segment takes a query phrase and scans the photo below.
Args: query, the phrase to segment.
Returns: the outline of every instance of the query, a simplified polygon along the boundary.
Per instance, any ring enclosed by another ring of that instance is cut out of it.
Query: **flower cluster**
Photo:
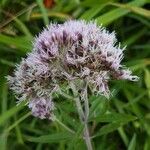
[[[109,33],[105,28],[97,26],[96,22],[74,21],[68,21],[63,24],[51,24],[41,33],[36,38],[34,43],[32,52],[28,54],[27,58],[22,60],[22,62],[17,66],[13,77],[8,77],[11,89],[15,92],[18,97],[20,101],[27,99],[29,100],[29,107],[32,111],[33,115],[42,118],[50,118],[52,112],[54,108],[54,105],[51,99],[52,94],[60,90],[60,85],[65,82],[69,84],[70,81],[86,81],[89,87],[92,87],[93,91],[105,96],[108,97],[110,92],[109,91],[108,83],[110,79],[127,79],[133,81],[137,81],[139,77],[131,75],[131,71],[127,69],[120,64],[123,57],[123,49],[116,43],[117,41],[114,33]]]

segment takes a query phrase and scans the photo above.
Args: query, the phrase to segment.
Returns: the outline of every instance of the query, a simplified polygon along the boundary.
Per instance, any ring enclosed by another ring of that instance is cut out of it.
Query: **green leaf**
[[[43,18],[45,25],[48,25],[49,23],[49,17],[48,19],[47,11],[44,5],[42,0],[36,0],[38,5],[39,5]]]
[[[8,132],[18,125],[20,123],[30,116],[31,114],[31,112],[29,112],[17,120],[10,126],[4,131],[7,132]]]
[[[148,137],[145,142],[144,146],[144,150],[150,150],[150,137]]]
[[[29,30],[23,22],[17,18],[14,19],[14,20],[18,26],[18,29],[19,27],[21,31],[27,36],[30,41],[31,39],[32,41],[33,37]]]
[[[96,6],[95,6],[83,13],[83,15],[81,15],[80,19],[90,20],[91,19],[95,16],[97,15],[95,14],[97,14],[107,5],[105,4],[102,5],[98,6],[100,5]]]
[[[25,37],[14,37],[8,36],[1,34],[0,35],[0,42],[7,45],[11,47],[17,48],[21,50],[21,52],[25,53],[26,52],[30,50],[31,48],[31,41],[30,41]]]
[[[109,114],[105,114],[98,117],[92,118],[89,120],[91,121],[95,120],[97,122],[128,122],[136,119],[136,117],[132,115],[124,114],[115,113],[111,113]]]
[[[129,142],[128,137],[123,127],[119,127],[118,131],[120,135],[120,136],[124,143],[127,148]]]
[[[26,140],[31,142],[42,143],[59,143],[59,142],[68,140],[72,139],[72,134],[70,134],[67,132],[63,132],[61,133],[57,133],[53,134],[45,135],[39,137],[25,136]]]
[[[100,96],[96,97],[94,96],[90,98],[92,101],[90,109],[90,113],[88,114],[90,114],[89,118],[95,117],[103,114],[107,111],[108,105],[108,100],[107,100],[104,98]]]
[[[82,6],[87,7],[91,7],[100,6],[104,4],[107,4],[108,2],[112,2],[116,0],[98,0],[100,1],[96,0],[85,0],[79,4]]]
[[[125,15],[130,12],[130,10],[122,8],[117,8],[115,9],[110,11],[104,14],[97,18],[96,19],[98,24],[100,24],[107,25],[111,23],[117,19]],[[141,6],[145,4],[145,1],[141,0],[135,0],[132,2],[128,3],[129,5],[134,6]]]
[[[146,17],[150,18],[150,11],[143,8],[137,7],[138,6],[133,6],[126,4],[112,3],[111,4],[118,7],[123,8],[135,13],[143,16]]]
[[[72,139],[68,146],[68,150],[71,150],[75,148],[73,147],[75,147],[78,142],[79,144],[80,139],[81,141],[80,137],[82,137],[83,130],[84,128],[84,124],[80,124],[78,127],[78,129],[75,135]]]
[[[113,132],[113,131],[118,129],[121,125],[121,123],[119,122],[114,122],[116,123],[111,123],[104,126],[98,131],[96,135],[93,136],[95,137],[108,134],[108,133]]]
[[[95,137],[104,135],[108,135],[107,134],[112,132],[116,130],[120,127],[123,126],[123,125],[129,123],[127,122],[112,122],[114,123],[110,123],[108,124],[103,126],[96,134],[96,135],[93,136]]]
[[[149,65],[150,65],[150,60],[148,59],[140,59],[142,60],[138,60],[134,61],[134,64],[130,65],[131,67],[130,68],[135,71],[138,70],[140,70]]]
[[[0,116],[0,126],[11,117],[15,115],[13,114],[15,114],[19,111],[24,107],[24,103],[22,101],[22,103],[16,106],[15,106],[4,113]]]
[[[8,133],[1,133],[0,136],[0,146],[1,150],[6,150],[8,137]]]
[[[145,79],[144,77],[145,81],[145,84],[148,90],[148,95],[150,99],[150,71],[147,69],[145,69]]]
[[[131,141],[130,142],[128,148],[128,150],[136,150],[136,134],[134,134]]]
[[[120,114],[105,114],[107,115],[103,115],[102,117],[97,118],[97,120],[95,121],[102,122],[112,122],[110,123],[105,125],[98,131],[96,135],[93,136],[95,137],[107,134],[114,131],[114,130],[118,130],[117,129],[125,124],[127,124],[127,123],[136,119],[136,117],[130,115]]]
[[[63,122],[67,123],[65,124],[70,124],[68,125],[74,129],[78,129],[79,123],[79,122],[70,115],[69,114],[68,112],[64,112],[63,110],[59,110],[61,111],[61,115],[63,119]],[[66,104],[65,106],[67,106]]]
[[[144,28],[142,29],[129,37],[129,38],[121,44],[124,46],[128,45],[128,46],[132,44],[137,41],[140,37],[144,35],[146,31],[146,28]]]

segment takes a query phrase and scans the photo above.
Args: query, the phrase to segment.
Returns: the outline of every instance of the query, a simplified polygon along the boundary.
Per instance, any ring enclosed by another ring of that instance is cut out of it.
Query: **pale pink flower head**
[[[40,98],[35,98],[30,101],[29,100],[29,105],[28,105],[32,112],[32,113],[35,117],[39,117],[41,119],[47,119],[45,118],[52,119],[53,117],[53,110],[55,109],[53,101],[51,99],[47,99],[42,97]]]
[[[114,32],[110,33],[104,28],[96,24],[96,22],[76,21],[68,21],[63,24],[59,25],[60,24],[51,24],[41,33],[39,35],[36,39],[34,45],[34,53],[38,53],[41,59],[55,67],[60,74],[59,75],[61,79],[72,80],[79,79],[84,80],[88,80],[89,86],[94,87],[93,89],[99,93],[108,97],[109,93],[108,82],[112,79],[125,79],[133,81],[137,81],[138,77],[132,75],[130,70],[125,68],[121,64],[123,57],[123,50],[126,48],[121,48],[119,43],[117,45],[117,40]]]
[[[138,77],[132,75],[130,70],[125,68],[121,64],[123,57],[123,50],[118,43],[114,32],[110,33],[106,29],[102,27],[97,25],[96,22],[91,22],[71,20],[66,22],[63,24],[51,24],[40,33],[35,39],[32,52],[28,54],[27,58],[22,60],[22,62],[17,67],[13,77],[8,77],[11,89],[15,92],[19,100],[28,99],[29,101],[29,106],[32,111],[34,116],[37,116],[41,118],[45,118],[48,110],[53,110],[51,97],[53,93],[61,91],[61,86],[63,83],[76,82],[81,82],[85,81],[94,93],[97,93],[109,97],[109,88],[108,84],[111,79],[117,79],[115,80],[125,79],[133,81],[137,81]],[[44,106],[48,102],[48,108]],[[44,112],[41,108],[46,109]],[[49,98],[50,104],[48,101]]]

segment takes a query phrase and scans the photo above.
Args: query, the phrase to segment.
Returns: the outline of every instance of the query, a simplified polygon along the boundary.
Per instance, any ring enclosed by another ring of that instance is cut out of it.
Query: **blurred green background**
[[[34,0],[27,0],[23,1],[19,0],[0,0],[0,150],[70,150],[82,150],[86,149],[82,136],[83,127],[79,122],[78,116],[76,112],[74,104],[70,101],[62,97],[58,97],[54,100],[57,104],[56,117],[67,126],[75,131],[75,135],[66,130],[60,123],[37,119],[30,115],[29,109],[23,105],[16,106],[16,99],[13,94],[9,89],[5,77],[12,74],[16,64],[32,49],[32,43],[33,37],[39,33],[47,25],[51,22],[63,23],[65,21],[69,19],[74,19],[97,20],[98,25],[106,26],[109,31],[116,31],[118,41],[122,43],[122,46],[128,45],[127,46],[123,63],[127,65],[134,73],[140,77],[139,81],[135,83],[127,81],[116,81],[111,82],[111,87],[112,95],[109,101],[103,97],[90,96],[90,108],[91,118],[89,121],[90,131],[92,138],[92,144],[95,150],[150,150],[150,37],[150,1],[148,0]]]

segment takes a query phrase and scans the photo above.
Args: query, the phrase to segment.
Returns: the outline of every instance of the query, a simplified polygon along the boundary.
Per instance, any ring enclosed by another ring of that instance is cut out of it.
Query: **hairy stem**
[[[85,121],[87,122],[89,114],[89,104],[88,99],[87,88],[87,84],[86,82],[85,88],[83,92],[83,97],[82,97],[84,101],[85,117]]]
[[[85,111],[83,111],[79,96],[78,97],[78,93],[73,83],[71,83],[71,87],[75,97],[75,99],[74,99],[76,103],[76,105],[78,112],[81,123],[85,124],[84,125],[84,139],[88,150],[92,150],[93,149],[92,146],[90,137],[88,127],[88,123],[89,107],[87,95],[87,86],[84,90],[85,94],[83,94],[84,96],[84,105]]]
[[[93,149],[92,146],[90,137],[89,132],[88,125],[89,124],[85,123],[84,133],[86,145],[87,145],[88,150],[92,150]]]
[[[87,83],[86,83],[83,95],[84,105],[84,110],[85,108],[84,113],[84,117],[85,115],[84,122],[85,126],[84,131],[85,140],[88,148],[88,150],[92,150],[92,146],[90,137],[89,133],[88,124],[89,108],[88,96],[87,91]]]
[[[79,116],[81,122],[83,123],[83,121],[85,118],[83,110],[81,105],[80,100],[79,98],[75,98],[76,105]]]

